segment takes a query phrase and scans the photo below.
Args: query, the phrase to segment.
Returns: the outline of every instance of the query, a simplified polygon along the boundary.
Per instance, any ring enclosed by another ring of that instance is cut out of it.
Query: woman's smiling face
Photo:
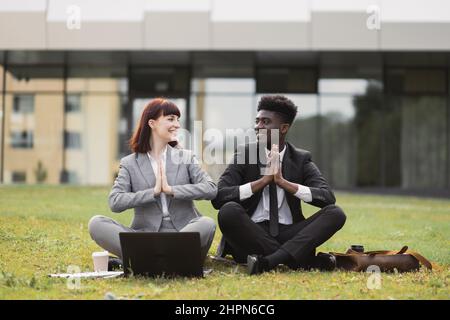
[[[176,115],[168,115],[166,116],[162,115],[155,120],[149,120],[149,125],[152,129],[152,135],[166,142],[176,141],[177,139],[178,129],[180,128],[179,117]]]

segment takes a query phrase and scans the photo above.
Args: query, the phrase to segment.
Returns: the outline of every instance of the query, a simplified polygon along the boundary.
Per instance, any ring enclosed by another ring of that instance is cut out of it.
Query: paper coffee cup
[[[109,253],[108,251],[104,251],[102,252],[94,252],[92,255],[94,267],[94,271],[97,272],[101,272],[108,271],[108,267]]]

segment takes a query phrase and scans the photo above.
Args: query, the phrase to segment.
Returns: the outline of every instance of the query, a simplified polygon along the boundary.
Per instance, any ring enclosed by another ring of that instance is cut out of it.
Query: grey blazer
[[[109,206],[113,212],[120,212],[134,207],[134,218],[131,225],[132,229],[144,231],[158,231],[162,222],[163,215],[160,196],[154,196],[154,188],[156,180],[150,161],[146,153],[133,153],[121,159],[120,164],[120,169],[109,196]],[[167,196],[168,210],[172,221],[176,229],[180,230],[188,224],[190,220],[201,215],[194,205],[193,200],[213,200],[217,193],[217,187],[208,174],[202,170],[195,156],[190,150],[172,148],[168,145],[166,160],[166,173],[168,182],[173,190],[173,196]]]

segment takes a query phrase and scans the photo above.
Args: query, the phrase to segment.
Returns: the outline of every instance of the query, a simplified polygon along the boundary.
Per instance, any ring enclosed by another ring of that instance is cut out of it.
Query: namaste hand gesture
[[[160,194],[161,192],[169,195],[173,195],[173,191],[171,185],[170,187],[167,181],[167,178],[164,165],[161,159],[159,159],[158,162],[158,167],[156,177],[156,181],[154,189],[154,195],[156,196]]]

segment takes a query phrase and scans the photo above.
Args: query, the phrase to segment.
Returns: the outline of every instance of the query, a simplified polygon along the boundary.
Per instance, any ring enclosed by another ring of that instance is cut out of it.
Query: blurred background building
[[[260,95],[279,93],[289,96],[299,107],[299,115],[290,133],[290,139],[297,146],[311,151],[314,160],[333,187],[344,189],[367,187],[385,189],[449,192],[450,186],[450,2],[443,0],[191,0],[0,0],[0,182],[99,185],[111,185],[118,168],[118,159],[129,153],[127,142],[146,102],[154,97],[163,96],[175,100],[182,112],[182,126],[192,130],[194,121],[203,120],[203,129],[252,128]],[[224,166],[206,167],[216,180]]]

